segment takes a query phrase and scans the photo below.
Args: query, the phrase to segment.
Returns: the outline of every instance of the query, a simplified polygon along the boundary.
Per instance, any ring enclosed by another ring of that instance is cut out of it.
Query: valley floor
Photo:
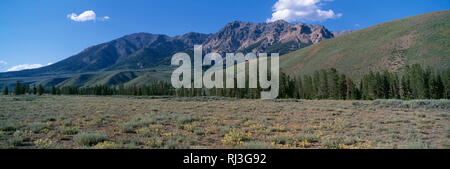
[[[270,148],[314,148],[344,148],[450,148],[450,100],[426,100],[410,101],[388,100],[363,101],[299,100],[238,100],[212,97],[200,98],[140,97],[115,96],[111,97],[80,96],[0,96],[0,148],[129,148],[255,148],[259,149]]]

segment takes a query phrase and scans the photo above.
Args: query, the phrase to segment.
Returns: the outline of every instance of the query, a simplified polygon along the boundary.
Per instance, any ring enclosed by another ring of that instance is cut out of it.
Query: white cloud
[[[289,22],[304,21],[323,21],[329,19],[333,19],[341,17],[343,15],[340,13],[335,13],[332,9],[327,10],[323,10],[322,7],[325,4],[322,2],[332,1],[334,0],[278,0],[273,7],[272,18],[267,19],[267,22],[272,22],[278,20],[284,20]]]
[[[6,67],[7,63],[6,61],[0,60],[0,71]]]
[[[17,71],[29,69],[34,69],[39,68],[45,66],[51,65],[53,63],[48,63],[47,65],[39,64],[23,64],[14,66],[6,70],[6,72],[15,71]]]
[[[96,21],[97,19],[97,17],[96,13],[92,10],[88,10],[78,15],[75,13],[68,14],[67,17],[68,18],[74,21],[79,22],[92,21]],[[99,17],[98,20],[103,21],[105,21],[111,18],[109,16],[105,16],[103,17]]]
[[[92,21],[90,20],[95,21],[96,19],[96,13],[94,11],[90,10],[84,12],[79,15],[78,15],[74,13],[67,15],[68,18],[74,21],[79,22]]]
[[[106,21],[110,19],[110,17],[109,16],[105,16],[98,19],[101,21]]]

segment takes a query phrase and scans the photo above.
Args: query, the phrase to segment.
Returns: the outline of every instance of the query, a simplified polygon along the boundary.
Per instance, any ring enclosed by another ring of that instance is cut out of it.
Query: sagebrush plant
[[[27,128],[25,129],[30,130],[35,133],[39,133],[43,132],[43,133],[47,132],[48,129],[48,125],[43,123],[32,123],[34,124],[30,124],[25,127]],[[46,128],[47,130],[45,130]]]
[[[31,140],[33,136],[33,132],[29,130],[23,130],[25,131],[20,130],[16,130],[13,134],[14,137],[22,138],[24,142],[26,142]]]
[[[251,133],[247,133],[243,131],[239,130],[235,128],[234,128],[227,134],[226,134],[222,140],[222,143],[229,146],[235,146],[242,145],[245,141],[249,141],[252,136]]]
[[[270,145],[268,143],[260,141],[250,141],[248,142],[244,142],[241,146],[240,144],[239,148],[244,149],[269,149],[270,147]]]
[[[173,137],[169,137],[169,139],[165,142],[164,143],[164,148],[167,149],[189,149],[190,147],[187,143],[180,139]]]
[[[102,142],[107,141],[107,137],[105,134],[97,133],[92,133],[85,132],[77,134],[73,138],[73,140],[80,145],[87,146],[92,146],[97,144],[98,143]]]
[[[94,148],[99,149],[116,149],[120,147],[114,142],[110,141],[104,141],[102,142],[101,142],[95,145]]]
[[[23,138],[19,137],[13,137],[7,140],[7,144],[13,147],[17,146],[21,146],[23,143]]]
[[[144,143],[151,148],[159,148],[161,147],[163,143],[163,139],[161,137],[155,136],[150,138]]]
[[[19,129],[19,125],[15,122],[9,121],[0,121],[1,122],[0,125],[0,131],[4,131],[6,132],[11,131],[15,131],[18,127]]]
[[[149,126],[147,125],[156,123],[157,117],[153,116],[154,115],[151,115],[147,116],[135,117],[130,120],[126,121],[127,122],[122,123],[121,128],[122,132],[127,133],[135,133],[138,128]]]
[[[74,135],[78,133],[79,131],[79,129],[74,127],[72,128],[65,128],[60,131],[62,133],[60,134],[69,135]]]
[[[153,130],[147,127],[142,128],[138,129],[135,132],[138,136],[143,137],[151,137],[157,135],[159,135],[159,129],[157,129]]]
[[[50,139],[46,138],[44,139],[39,139],[35,141],[34,140],[34,144],[35,144],[37,148],[42,149],[53,149],[58,148],[58,147],[55,142]]]

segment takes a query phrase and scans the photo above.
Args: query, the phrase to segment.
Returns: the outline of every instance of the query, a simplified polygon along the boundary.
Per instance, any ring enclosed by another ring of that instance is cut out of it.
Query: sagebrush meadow
[[[450,104],[449,100],[418,100],[412,101],[390,100],[361,101],[303,100],[246,100],[216,97],[199,97],[189,98],[133,96],[0,96],[1,105],[0,147],[5,148],[69,148],[132,149],[136,148],[155,149],[217,148],[262,149],[305,149],[340,149],[397,148],[402,149],[449,148],[450,129],[448,125]]]

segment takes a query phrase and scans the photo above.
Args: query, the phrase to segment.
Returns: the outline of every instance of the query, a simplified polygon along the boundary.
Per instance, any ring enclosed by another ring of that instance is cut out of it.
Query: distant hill
[[[356,79],[360,78],[362,74],[368,73],[370,70],[375,71],[387,70],[392,71],[397,71],[401,69],[406,65],[410,65],[416,63],[435,68],[448,68],[450,65],[450,10],[429,13],[396,20],[380,24],[331,39],[322,42],[282,56],[280,58],[280,66],[286,73],[296,76],[307,74],[311,74],[315,71],[320,69],[335,68],[340,72],[344,73]]]
[[[217,52],[221,53],[232,52],[261,52],[265,51],[272,52],[288,53],[321,41],[326,39],[333,38],[333,34],[321,25],[291,24],[284,21],[278,21],[271,23],[253,23],[236,21],[228,24],[218,32],[214,34],[205,34],[193,32],[178,36],[172,37],[165,35],[142,33],[131,34],[108,42],[90,47],[75,55],[56,63],[42,68],[12,72],[0,73],[0,88],[5,85],[13,85],[16,80],[31,84],[34,83],[43,83],[47,87],[54,85],[59,86],[69,85],[84,86],[95,84],[102,84],[115,85],[121,83],[127,83],[131,81],[142,83],[151,80],[148,78],[154,78],[153,80],[168,79],[159,74],[151,77],[148,73],[165,72],[170,68],[170,59],[172,55],[178,52],[192,52],[193,48],[195,44],[203,44],[205,52]],[[129,72],[141,72],[149,70],[145,77],[137,78],[143,73],[138,73],[133,76]]]

